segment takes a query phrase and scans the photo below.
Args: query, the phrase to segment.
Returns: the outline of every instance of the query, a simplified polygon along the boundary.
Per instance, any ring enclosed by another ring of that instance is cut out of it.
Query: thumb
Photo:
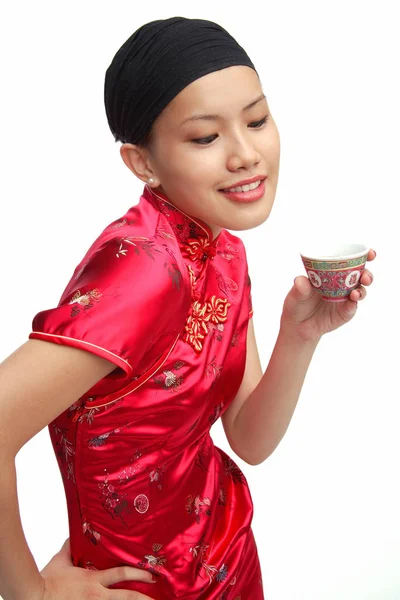
[[[355,315],[357,311],[358,305],[358,303],[349,299],[345,301],[347,302],[342,302],[339,307],[341,314],[342,319],[346,322],[351,320]]]
[[[307,277],[303,276],[299,276],[294,279],[294,284],[292,289],[292,293],[295,300],[299,302],[304,302],[308,300],[313,296],[315,292],[314,288]]]
[[[58,555],[64,564],[72,565],[73,563],[72,562],[70,550],[70,538],[67,538],[64,543],[59,552],[58,551]]]

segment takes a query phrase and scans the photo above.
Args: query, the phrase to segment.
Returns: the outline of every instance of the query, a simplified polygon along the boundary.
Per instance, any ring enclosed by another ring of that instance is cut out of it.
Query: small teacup
[[[301,252],[300,254],[310,282],[321,295],[323,299],[332,302],[345,301],[348,297],[353,289],[358,285],[367,260],[368,252],[368,247],[360,244],[339,244],[336,246],[324,246],[310,252]]]

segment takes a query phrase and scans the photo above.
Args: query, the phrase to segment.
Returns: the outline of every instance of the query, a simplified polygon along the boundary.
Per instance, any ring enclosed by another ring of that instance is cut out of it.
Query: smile
[[[248,192],[248,191],[256,189],[261,184],[261,180],[258,180],[258,181],[245,185],[227,189],[222,190],[222,191],[231,192]]]

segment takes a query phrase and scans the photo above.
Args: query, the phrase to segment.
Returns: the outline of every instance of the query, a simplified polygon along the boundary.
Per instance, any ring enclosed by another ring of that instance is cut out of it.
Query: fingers
[[[365,288],[366,287],[360,286],[350,292],[350,299],[356,302],[363,300],[366,296],[367,292]]]
[[[367,256],[367,260],[370,261],[374,260],[377,254],[375,250],[371,249],[370,249]]]
[[[148,583],[154,583],[153,576],[151,573],[143,569],[127,566],[120,566],[95,572],[96,574],[96,578],[99,582],[99,583],[105,587],[124,581],[140,581]]]
[[[60,551],[63,551],[70,552],[70,538],[67,538],[64,543]]]
[[[372,272],[365,268],[360,279],[360,283],[364,285],[371,285],[371,284],[373,281],[373,277]]]
[[[60,550],[57,554],[57,560],[65,564],[68,564],[69,566],[73,565],[73,563],[71,558],[70,545],[70,540],[71,539],[67,538],[64,543]]]

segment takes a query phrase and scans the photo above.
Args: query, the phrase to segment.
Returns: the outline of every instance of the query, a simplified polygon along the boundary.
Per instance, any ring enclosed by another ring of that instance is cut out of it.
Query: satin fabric
[[[260,600],[264,599],[258,552],[251,527],[253,504],[245,476],[232,458],[214,444],[209,430],[233,401],[242,380],[245,368],[247,323],[252,315],[251,286],[243,242],[225,229],[213,240],[209,226],[177,209],[166,196],[145,187],[139,203],[101,233],[75,270],[57,306],[36,314],[30,338],[73,346],[94,353],[113,362],[117,369],[97,383],[48,426],[65,488],[73,565],[92,570],[101,570],[121,565],[130,565],[153,572],[159,580],[155,584],[133,581],[117,583],[110,588],[140,591],[157,600]]]

